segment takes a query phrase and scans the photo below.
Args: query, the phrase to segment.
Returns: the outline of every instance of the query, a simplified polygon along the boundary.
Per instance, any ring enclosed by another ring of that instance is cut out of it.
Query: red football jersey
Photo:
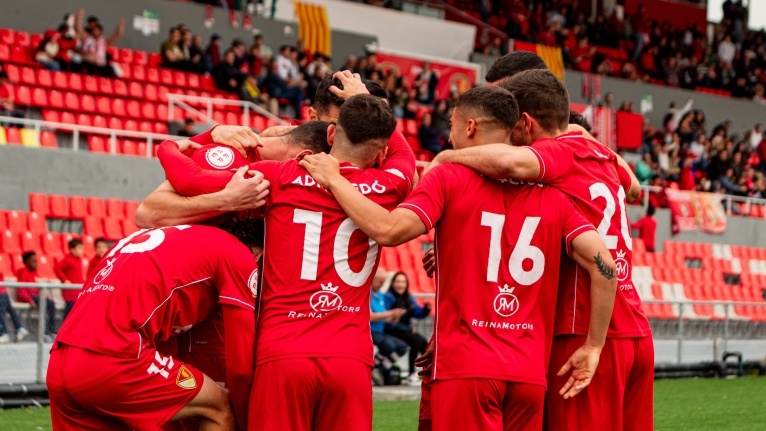
[[[260,155],[257,148],[249,150],[246,159],[237,151],[228,146],[216,144],[212,138],[212,131],[216,128],[214,127],[203,133],[188,139],[203,146],[187,153],[191,152],[190,157],[196,161],[198,165],[206,169],[225,170],[235,170],[247,164],[261,160]]]
[[[435,247],[437,266],[437,308],[434,337],[435,349],[433,379],[486,378],[545,385],[548,359],[552,339],[559,272],[559,257],[565,246],[568,252],[573,238],[593,228],[563,193],[552,187],[512,180],[496,181],[480,175],[464,166],[446,163],[430,171],[400,207],[415,211],[428,229],[436,228]]]
[[[56,337],[56,343],[73,346],[112,356],[137,358],[143,349],[157,347],[175,335],[180,334],[212,316],[222,304],[230,397],[240,424],[245,422],[246,406],[252,383],[255,340],[255,299],[258,273],[255,261],[249,250],[233,236],[215,227],[199,226],[179,226],[139,231],[122,240],[108,252],[94,274],[86,282],[74,307]],[[145,371],[150,374],[169,375],[164,367],[173,368],[170,357],[162,358],[158,352],[157,363]]]
[[[265,217],[266,231],[262,291],[260,296],[257,350],[257,363],[292,357],[344,357],[358,359],[372,366],[372,345],[369,326],[369,306],[371,281],[380,259],[379,247],[348,218],[330,193],[316,184],[307,171],[293,160],[284,162],[267,161],[251,164],[251,168],[262,172],[271,185]],[[389,143],[388,157],[379,169],[359,169],[343,163],[340,172],[370,199],[391,210],[410,192],[415,169],[414,156],[407,142],[400,133],[395,133]],[[181,194],[189,196],[215,192],[224,188],[232,176],[231,172],[202,169],[167,141],[160,146],[158,154],[170,182]]]
[[[595,226],[611,253],[617,268],[618,288],[608,337],[642,337],[652,334],[649,322],[641,308],[639,296],[632,282],[632,240],[625,199],[625,187],[629,187],[629,177],[620,171],[614,154],[598,143],[585,138],[579,133],[561,135],[555,139],[540,139],[529,147],[538,158],[540,165],[540,174],[537,180],[555,186],[571,198],[586,218]],[[590,315],[590,276],[570,259],[564,259],[562,263],[562,273],[556,319],[556,334],[575,334],[584,335],[588,334]]]

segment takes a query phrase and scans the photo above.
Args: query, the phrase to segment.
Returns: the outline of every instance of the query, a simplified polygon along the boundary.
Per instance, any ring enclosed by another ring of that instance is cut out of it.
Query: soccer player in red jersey
[[[241,429],[247,429],[247,404],[252,383],[255,333],[255,300],[258,272],[252,253],[235,237],[219,229],[205,226],[176,226],[160,229],[142,230],[120,241],[107,255],[82,290],[76,306],[58,334],[52,350],[47,379],[54,430],[132,430],[158,429],[168,421],[197,417],[203,430],[235,430],[235,424]],[[228,364],[226,371],[230,385],[228,393],[194,367],[157,351],[157,346],[171,337],[183,333],[204,320],[215,311],[218,304],[222,305]],[[234,408],[234,416],[229,405],[229,397]]]
[[[434,430],[474,429],[479,430],[538,430],[542,427],[548,357],[553,333],[555,310],[548,305],[556,302],[560,255],[565,249],[592,275],[594,308],[587,340],[557,372],[569,380],[560,386],[562,395],[570,398],[586,387],[596,367],[607,329],[616,287],[613,264],[606,248],[591,224],[586,221],[566,196],[554,188],[527,182],[491,180],[459,165],[443,164],[427,174],[409,197],[392,212],[359,193],[338,171],[338,162],[328,155],[308,156],[301,162],[318,182],[331,191],[348,215],[374,240],[383,245],[399,245],[436,227],[437,287],[432,412]],[[497,87],[479,87],[464,93],[456,103],[452,119],[451,141],[456,148],[508,141],[518,118],[518,108],[511,93]]]
[[[586,392],[574,400],[563,400],[553,394],[548,395],[548,430],[578,429],[653,430],[653,389],[654,351],[649,323],[640,306],[640,299],[632,283],[632,242],[627,214],[625,210],[626,190],[632,183],[631,177],[610,150],[578,133],[563,134],[565,126],[557,124],[569,115],[568,95],[563,83],[548,70],[529,70],[507,79],[500,85],[516,95],[522,115],[511,140],[515,147],[501,144],[488,146],[480,151],[469,149],[440,153],[435,164],[449,162],[462,164],[490,177],[543,182],[557,187],[568,195],[591,223],[595,225],[608,247],[617,266],[618,289],[607,339],[596,376]],[[582,342],[588,331],[588,320],[593,308],[588,299],[590,276],[568,258],[563,263],[550,370],[563,363]],[[562,378],[550,373],[549,385],[561,384]]]
[[[260,171],[272,186],[265,214],[266,228],[263,281],[258,328],[256,377],[250,407],[251,430],[334,430],[341,424],[355,430],[370,430],[372,425],[371,374],[373,352],[369,324],[371,281],[379,261],[379,247],[358,229],[328,192],[319,186],[295,160],[284,162],[261,162],[250,165],[250,169]],[[368,196],[388,208],[393,208],[409,193],[415,169],[414,156],[407,142],[400,135],[388,142],[395,129],[395,119],[391,110],[382,100],[365,94],[348,98],[341,108],[338,124],[328,129],[327,142],[332,145],[331,153],[344,162],[343,174]],[[189,196],[221,190],[231,176],[231,172],[203,170],[166,141],[157,152],[170,182],[181,194]],[[345,92],[366,92],[361,82],[348,73],[341,75]],[[378,162],[379,169],[371,169]]]

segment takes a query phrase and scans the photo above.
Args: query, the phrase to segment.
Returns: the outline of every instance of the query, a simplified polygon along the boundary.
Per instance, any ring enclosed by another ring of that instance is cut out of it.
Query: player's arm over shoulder
[[[466,166],[484,175],[497,179],[513,178],[521,180],[534,181],[539,179],[541,172],[541,164],[536,154],[528,147],[516,147],[506,144],[492,144],[456,150],[447,150],[438,154],[433,163],[437,164],[450,162]]]

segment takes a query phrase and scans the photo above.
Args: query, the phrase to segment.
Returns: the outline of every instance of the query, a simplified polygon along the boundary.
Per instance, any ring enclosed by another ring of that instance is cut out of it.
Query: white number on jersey
[[[595,183],[589,188],[592,201],[598,198],[604,198],[606,202],[606,206],[603,213],[603,217],[597,229],[598,232],[608,249],[613,250],[617,249],[618,240],[617,236],[608,234],[614,214],[616,210],[615,200],[605,183]],[[623,187],[619,185],[617,200],[619,204],[620,214],[621,234],[628,250],[632,250],[632,240],[629,229],[625,207],[625,203],[626,195]]]
[[[192,226],[187,225],[164,227],[159,229],[149,230],[146,229],[140,230],[122,239],[112,249],[106,258],[111,258],[118,252],[126,254],[147,252],[156,249],[165,239],[165,234],[164,230],[169,229],[174,229],[183,230]],[[147,234],[148,238],[144,241],[140,243],[128,244],[132,239],[142,234]]]
[[[524,285],[532,285],[542,277],[545,266],[545,257],[542,251],[537,247],[530,244],[541,219],[540,217],[526,217],[516,244],[511,254],[508,264],[510,274],[517,283]],[[481,226],[490,227],[490,239],[489,256],[487,268],[487,282],[498,282],[499,266],[501,258],[501,236],[505,220],[504,215],[487,212],[482,212]],[[528,271],[524,270],[522,263],[527,259],[532,260],[532,268]]]

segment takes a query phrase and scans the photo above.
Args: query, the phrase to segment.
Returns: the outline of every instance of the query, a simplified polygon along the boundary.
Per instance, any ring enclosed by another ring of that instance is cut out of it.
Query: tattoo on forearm
[[[597,268],[602,276],[609,280],[613,279],[615,275],[614,274],[614,269],[606,264],[601,256],[600,252],[593,258]]]

